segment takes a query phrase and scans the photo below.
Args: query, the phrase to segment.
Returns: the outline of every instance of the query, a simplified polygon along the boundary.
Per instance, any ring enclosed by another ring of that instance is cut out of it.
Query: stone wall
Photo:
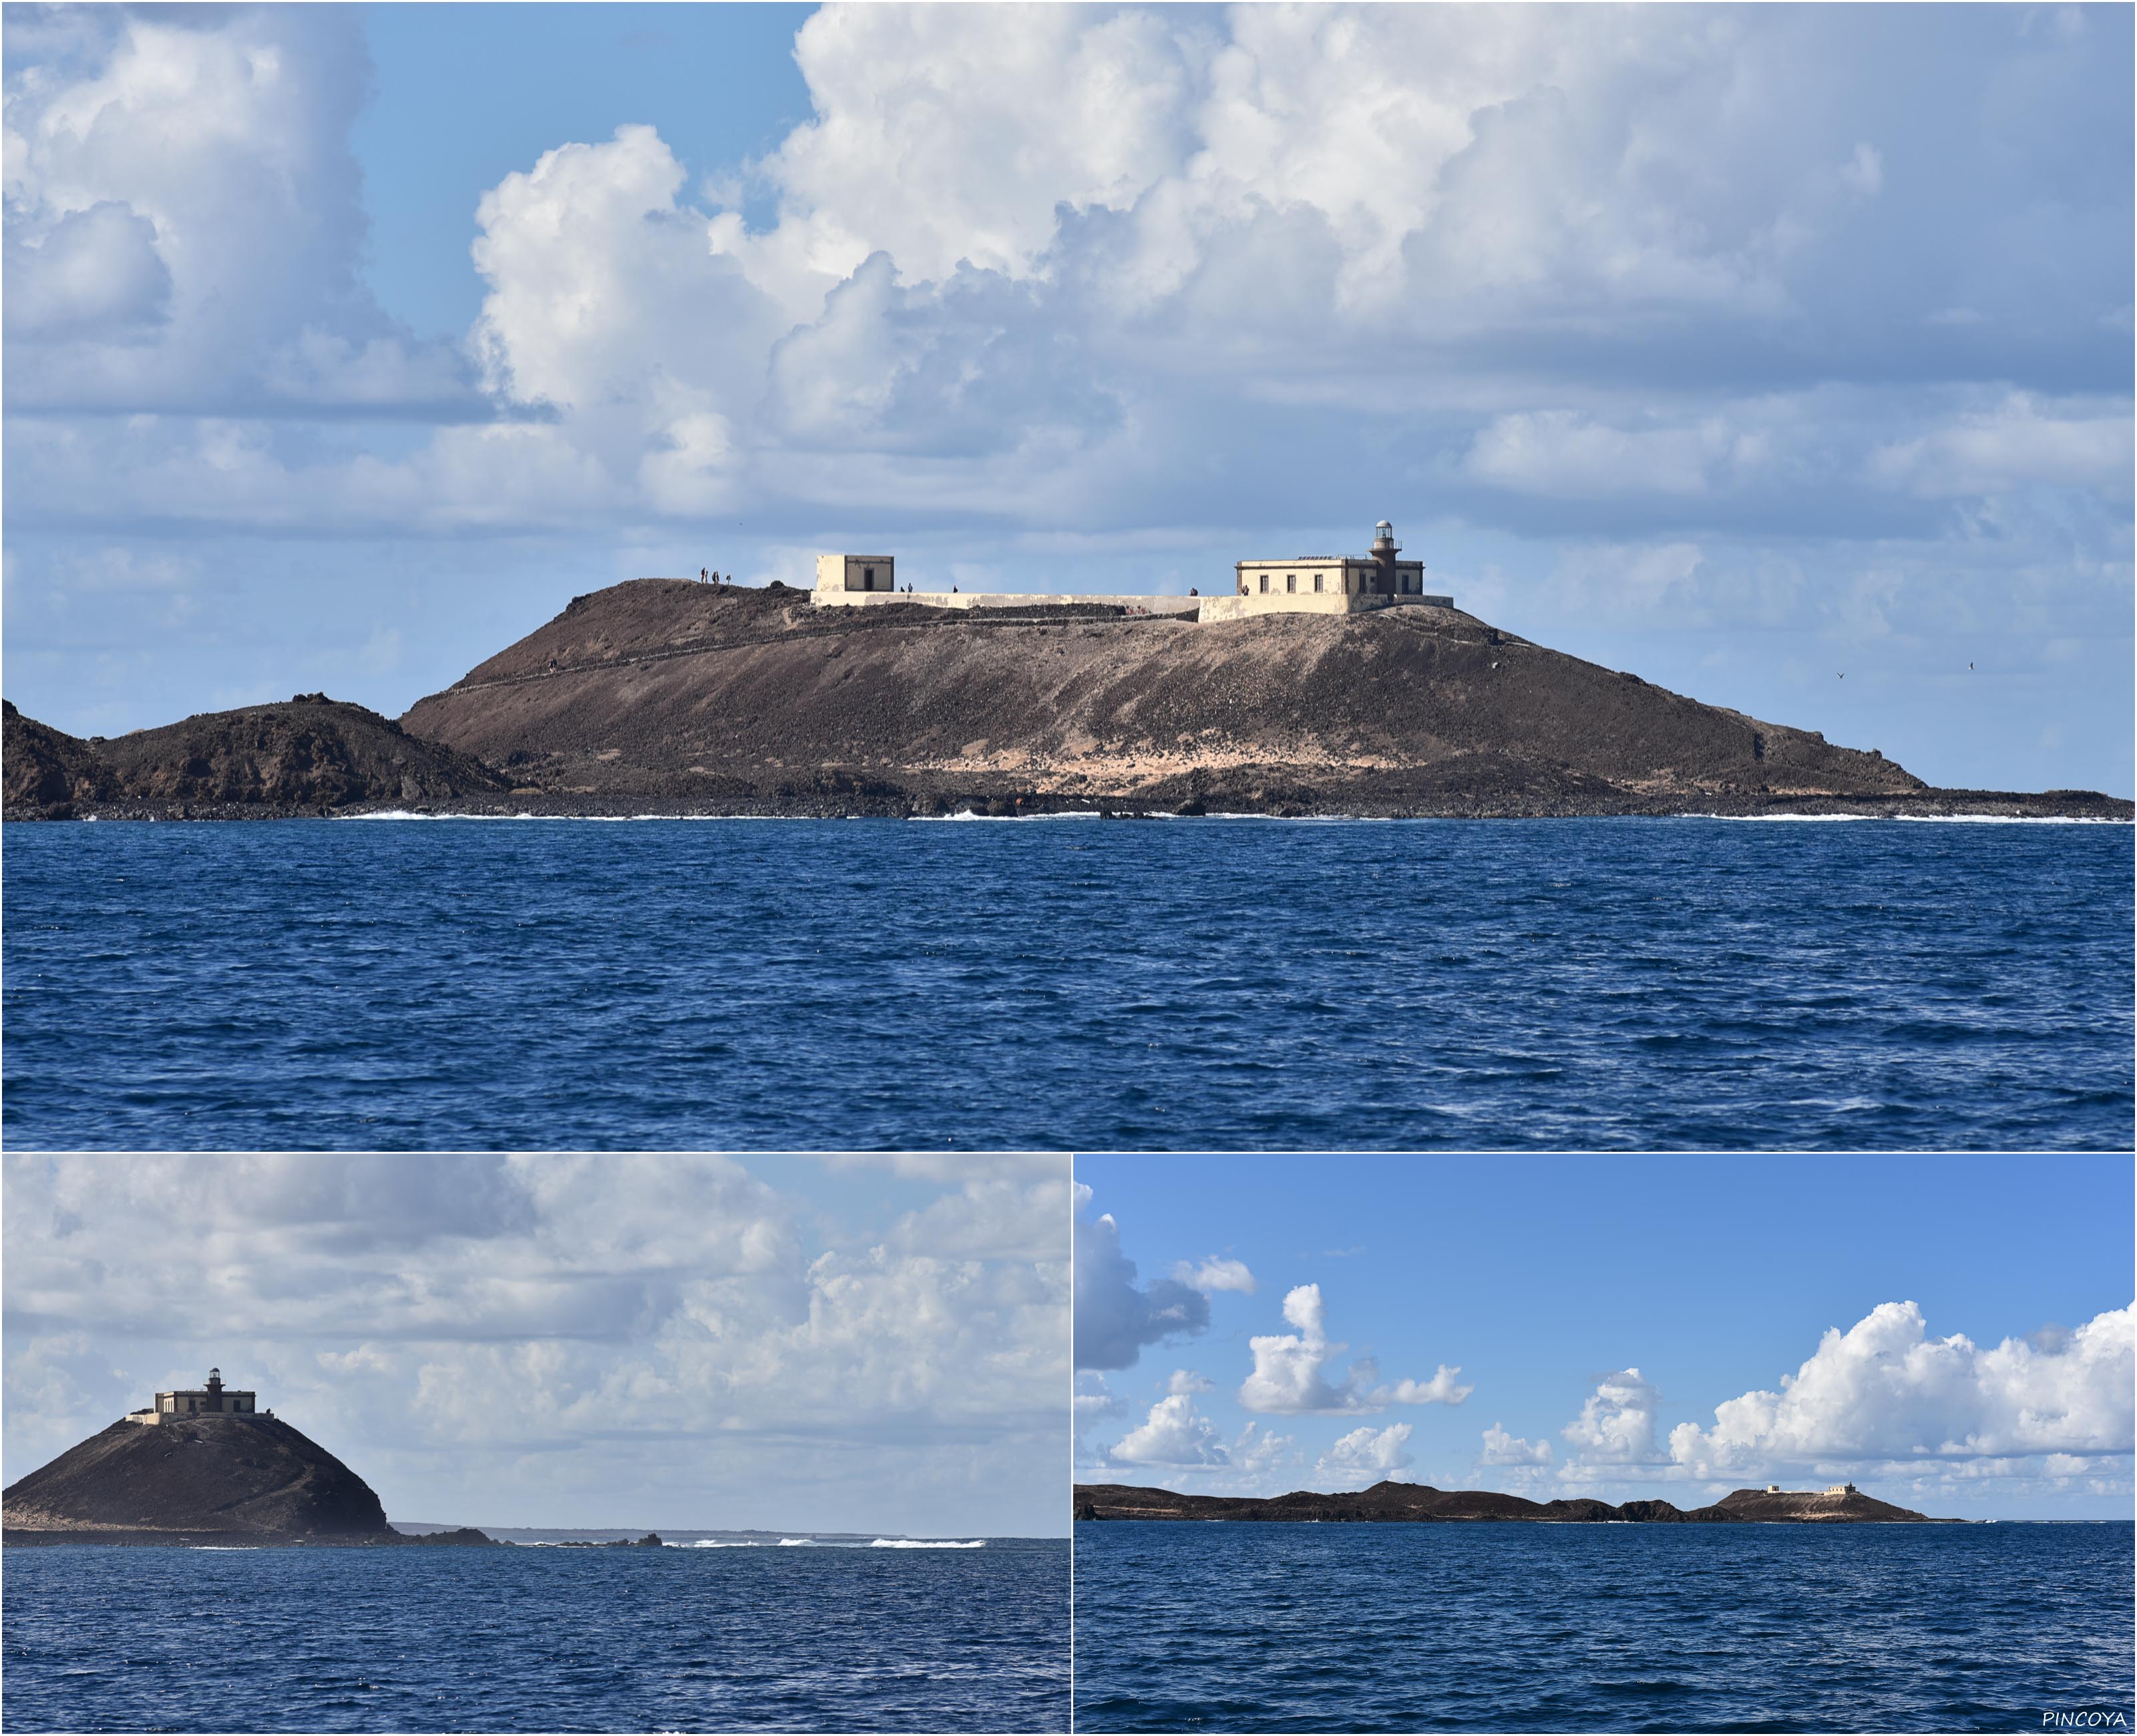
[[[1096,605],[1117,607],[1154,615],[1190,613],[1214,600],[1210,597],[1129,594],[987,593],[971,592],[859,592],[820,588],[812,593],[817,606],[849,607],[904,603],[957,610],[1023,609],[1064,605]]]

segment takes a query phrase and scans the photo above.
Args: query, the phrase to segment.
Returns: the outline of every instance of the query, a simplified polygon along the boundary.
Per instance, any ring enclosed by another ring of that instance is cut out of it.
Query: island
[[[1774,1486],[1737,1490],[1713,1505],[1685,1510],[1664,1500],[1636,1500],[1616,1505],[1589,1498],[1559,1499],[1542,1503],[1490,1490],[1440,1490],[1431,1486],[1385,1481],[1361,1491],[1326,1494],[1303,1490],[1266,1499],[1184,1495],[1158,1488],[1110,1484],[1075,1486],[1072,1512],[1075,1520],[1249,1520],[1325,1523],[1511,1521],[1560,1523],[1950,1523],[1866,1496],[1852,1484],[1833,1485],[1820,1491],[1785,1491]]]
[[[1508,633],[1423,589],[1422,563],[1398,561],[1385,522],[1369,555],[1239,562],[1227,594],[1206,597],[926,594],[898,589],[891,557],[825,556],[815,590],[640,578],[577,597],[557,616],[393,720],[314,692],[106,739],[71,737],[0,704],[8,819],[239,819],[402,810],[498,815],[1017,815],[1059,813],[1480,817],[1808,814],[2131,819],[2131,802],[2089,791],[2007,792],[1932,788],[1882,754],[1689,698]]]
[[[338,1458],[270,1411],[258,1409],[256,1392],[226,1387],[213,1368],[203,1388],[158,1392],[149,1406],[133,1412],[0,1492],[0,1542],[7,1546],[66,1544],[251,1546],[341,1545],[494,1546],[487,1534],[466,1528],[405,1535],[389,1524],[377,1495]]]

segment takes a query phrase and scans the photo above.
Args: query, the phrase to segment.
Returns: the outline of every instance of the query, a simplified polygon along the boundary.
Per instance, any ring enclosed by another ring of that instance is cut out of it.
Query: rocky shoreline
[[[408,815],[421,819],[989,819],[1074,816],[1117,820],[1243,817],[1293,819],[1852,819],[1906,821],[1976,819],[2129,824],[2131,804],[2091,792],[2046,793],[1932,790],[1918,798],[1719,800],[1696,808],[1667,800],[1619,800],[1546,805],[1448,800],[1422,802],[1325,796],[1312,790],[1288,791],[1283,798],[1222,790],[1175,802],[1115,795],[1086,799],[1034,791],[1011,794],[894,789],[865,794],[793,794],[669,801],[614,796],[555,796],[504,800],[475,798],[411,804],[389,801],[333,806],[318,803],[124,801],[7,805],[0,814],[7,821],[174,823],[368,819]]]
[[[395,1531],[353,1535],[265,1533],[234,1530],[197,1531],[85,1526],[49,1529],[10,1527],[0,1531],[0,1548],[78,1545],[114,1547],[201,1547],[229,1549],[282,1548],[343,1549],[392,1547],[510,1547],[508,1544],[471,1527],[432,1534],[405,1534]]]
[[[825,611],[785,586],[733,591],[670,581],[636,581],[591,594],[397,720],[314,693],[108,739],[71,737],[1,703],[0,813],[16,820],[170,821],[337,818],[396,813],[488,817],[1005,818],[1049,815],[1486,819],[1665,816],[2132,819],[2131,802],[2090,791],[1934,789],[1883,756],[1679,695],[1520,639],[1453,609],[1420,607],[1352,617],[1278,615],[1219,625],[1087,606],[953,613],[915,605]]]

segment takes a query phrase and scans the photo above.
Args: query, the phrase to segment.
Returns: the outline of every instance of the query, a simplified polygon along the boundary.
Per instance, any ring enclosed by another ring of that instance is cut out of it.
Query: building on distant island
[[[894,592],[896,588],[893,557],[885,556],[824,554],[816,557],[816,592]]]
[[[1826,1496],[1843,1496],[1854,1495],[1858,1492],[1856,1486],[1849,1482],[1828,1486],[1823,1492]]]
[[[205,1388],[158,1392],[153,1407],[129,1413],[129,1420],[149,1424],[168,1417],[221,1414],[229,1415],[256,1413],[257,1396],[254,1391],[226,1388],[217,1368],[211,1368]]]
[[[1783,1492],[1779,1486],[1774,1483],[1770,1483],[1766,1486],[1765,1492],[1769,1495],[1777,1495]]]
[[[1235,563],[1235,597],[1244,607],[1224,613],[1274,611],[1355,612],[1404,602],[1452,607],[1452,597],[1429,596],[1424,592],[1424,562],[1402,560],[1390,521],[1377,523],[1371,547],[1365,557],[1302,556],[1286,560],[1246,560]]]
[[[1131,614],[1183,614],[1198,611],[1201,622],[1235,620],[1266,613],[1351,614],[1405,605],[1453,608],[1452,596],[1425,594],[1422,561],[1402,561],[1390,521],[1378,523],[1370,550],[1365,556],[1303,556],[1285,560],[1245,560],[1234,563],[1234,582],[1229,595],[1084,594],[1029,592],[898,592],[893,557],[819,554],[813,599],[817,606],[851,606],[898,601],[961,610],[1100,605],[1122,608]]]

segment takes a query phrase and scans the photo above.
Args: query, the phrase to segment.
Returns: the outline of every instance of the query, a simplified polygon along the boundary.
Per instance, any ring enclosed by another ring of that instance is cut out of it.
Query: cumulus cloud
[[[1299,1466],[1303,1461],[1294,1437],[1273,1432],[1267,1426],[1250,1418],[1228,1450],[1233,1467],[1252,1479],[1275,1471]]]
[[[289,539],[553,539],[552,570],[636,571],[635,552],[748,539],[741,568],[758,579],[806,571],[796,543],[897,536],[915,573],[949,578],[981,528],[1005,562],[1068,586],[1208,582],[1263,537],[1326,534],[1333,501],[1377,500],[1453,587],[1519,630],[1649,625],[1896,639],[1903,630],[2107,637],[2128,585],[2130,247],[2126,14],[2095,9],[2067,33],[2030,30],[2008,8],[1893,19],[1845,10],[830,7],[812,13],[794,44],[811,112],[759,160],[694,181],[671,139],[646,124],[549,141],[470,202],[481,314],[450,343],[403,331],[365,290],[363,182],[348,139],[369,80],[358,14],[331,8],[12,9],[7,13],[5,391],[9,539],[231,537],[246,558],[208,563],[294,586]],[[80,645],[64,558],[12,566],[10,620],[63,711],[108,647]],[[398,602],[324,582],[309,609],[337,619]],[[229,596],[203,586],[198,633],[229,632]],[[317,619],[282,629],[291,657]]]
[[[1229,1457],[1214,1424],[1195,1409],[1192,1398],[1181,1393],[1167,1396],[1153,1405],[1146,1420],[1108,1450],[1108,1460],[1125,1465],[1183,1466],[1224,1465]]]
[[[720,1158],[321,1156],[8,1160],[4,1174],[8,1476],[17,1476],[164,1385],[196,1383],[212,1362],[358,1467],[398,1515],[508,1523],[618,1523],[718,1524],[890,1524],[957,1529],[980,1507],[1010,1529],[1050,1529],[1057,1496],[1061,1392],[1068,1366],[1065,1164],[1045,1182],[974,1158],[964,1182],[929,1207],[827,1238],[823,1207]],[[142,1261],[137,1251],[178,1238],[188,1262]],[[660,1513],[625,1514],[629,1500],[657,1500]],[[1014,1206],[1030,1219],[1020,1232],[1003,1222]]]
[[[1585,1460],[1618,1464],[1641,1464],[1654,1460],[1659,1391],[1634,1367],[1601,1375],[1578,1417],[1560,1431],[1563,1437],[1572,1443]]]
[[[1755,1390],[1718,1405],[1711,1427],[1682,1423],[1669,1434],[1669,1456],[1698,1476],[1725,1476],[1774,1466],[1868,1461],[2062,1455],[2071,1461],[2087,1456],[2129,1454],[2137,1432],[2137,1316],[2130,1307],[2101,1314],[2066,1335],[1979,1346],[1962,1334],[1934,1340],[1916,1303],[1882,1303],[1847,1330],[1828,1329],[1813,1354],[1774,1391]]]
[[[1392,1477],[1415,1462],[1405,1448],[1414,1426],[1400,1422],[1378,1430],[1362,1426],[1340,1437],[1317,1461],[1317,1470],[1347,1480],[1373,1481]]]
[[[1370,1359],[1359,1359],[1338,1375],[1329,1366],[1348,1347],[1327,1337],[1325,1305],[1317,1283],[1292,1288],[1283,1304],[1283,1318],[1296,1330],[1291,1334],[1256,1336],[1249,1340],[1255,1366],[1239,1389],[1239,1403],[1249,1410],[1274,1414],[1357,1414],[1385,1409],[1389,1403],[1460,1403],[1472,1389],[1454,1381],[1460,1370],[1442,1364],[1429,1382],[1405,1379],[1391,1387],[1379,1383],[1377,1366]]]
[[[1431,1379],[1422,1383],[1408,1378],[1395,1383],[1389,1394],[1394,1403],[1423,1405],[1436,1403],[1454,1405],[1463,1403],[1474,1388],[1457,1380],[1460,1369],[1440,1364]]]
[[[1198,1394],[1215,1390],[1215,1383],[1199,1373],[1184,1369],[1176,1369],[1169,1379],[1167,1388],[1168,1392],[1174,1394]]]
[[[277,410],[359,406],[484,415],[467,369],[449,346],[419,343],[379,312],[358,274],[366,233],[361,181],[346,142],[370,78],[359,17],[330,9],[243,6],[199,11],[63,9],[10,18],[5,111],[7,398],[10,410]]]
[[[1177,1262],[1171,1274],[1176,1281],[1208,1294],[1223,1291],[1253,1295],[1258,1288],[1258,1282],[1245,1263],[1236,1259],[1213,1257],[1197,1264],[1188,1262]]]
[[[490,412],[545,409],[599,479],[585,510],[721,516],[744,494],[903,502],[924,476],[932,498],[1057,524],[1066,505],[1151,498],[1120,486],[1191,426],[1230,426],[1256,401],[1353,416],[1359,375],[1409,382],[1422,445],[1482,493],[1675,504],[1735,492],[1776,464],[1762,425],[1774,400],[1850,374],[1954,378],[1952,294],[2023,351],[2033,330],[2092,331],[2104,365],[2128,291],[2092,210],[2128,223],[2120,180],[2073,180],[2047,147],[2081,108],[2008,114],[1973,190],[2021,211],[2051,194],[2071,212],[2065,248],[1993,249],[1930,206],[1866,229],[1863,207],[1892,204],[1881,129],[1907,124],[1893,89],[1924,75],[1904,40],[1836,17],[1379,8],[1253,8],[1184,17],[1132,7],[1020,11],[825,6],[796,39],[813,113],[748,172],[776,208],[761,227],[701,192],[652,126],[557,143],[481,197],[472,259],[489,291],[468,343]],[[390,328],[360,287],[361,186],[346,141],[368,76],[358,22],[343,14],[246,7],[205,15],[75,15],[14,27],[33,65],[7,88],[10,382],[17,402],[197,408],[254,395],[377,406],[450,399],[483,414],[459,361]],[[2083,426],[1898,426],[1828,430],[1779,467],[1791,488],[1868,479],[1893,490],[1995,489],[2035,474],[2089,488],[2110,470],[2127,394],[2110,367],[2105,396]],[[2010,55],[2027,59],[2037,91],[2085,86],[2083,44],[2027,41],[1984,19],[1939,66],[1938,102],[1969,101]],[[452,451],[441,441],[402,463],[418,497],[443,483]],[[1812,353],[1774,333],[1824,320],[1849,354]],[[1682,377],[1627,401],[1617,383],[1674,355]],[[2009,309],[2091,297],[2085,316],[2013,322]],[[1277,478],[1297,470],[1295,439],[1249,461]],[[1789,69],[1826,92],[1808,125]],[[1700,390],[1716,357],[1746,389]]]
[[[1119,1370],[1133,1365],[1145,1346],[1201,1332],[1210,1323],[1210,1301],[1200,1291],[1171,1278],[1156,1278],[1139,1286],[1135,1263],[1120,1252],[1118,1227],[1109,1213],[1077,1222],[1074,1239],[1074,1351],[1078,1368]]]
[[[1533,1442],[1508,1433],[1497,1422],[1482,1432],[1482,1447],[1476,1462],[1480,1466],[1544,1466],[1551,1463],[1554,1452],[1549,1441]]]

